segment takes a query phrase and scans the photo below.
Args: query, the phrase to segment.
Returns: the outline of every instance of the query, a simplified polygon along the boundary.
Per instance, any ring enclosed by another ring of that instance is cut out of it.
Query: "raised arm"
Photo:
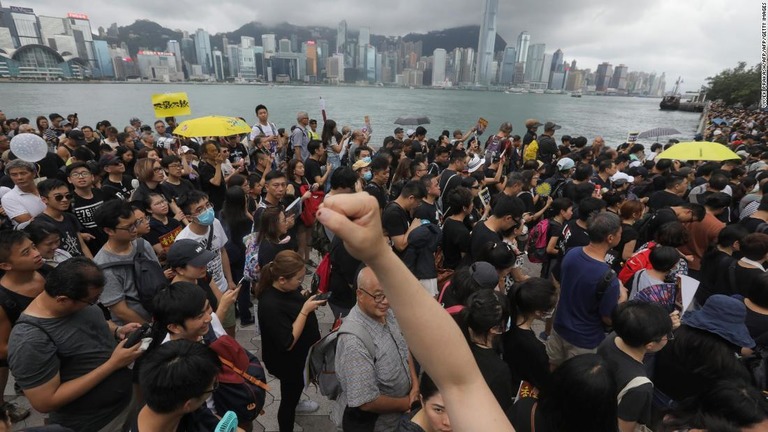
[[[374,271],[382,286],[396,315],[409,347],[417,359],[437,384],[447,405],[447,411],[451,413],[451,423],[457,431],[481,430],[486,431],[515,431],[512,427],[482,377],[466,341],[453,320],[442,308],[421,286],[413,275],[387,245],[382,234],[380,217],[376,200],[365,192],[327,197],[317,216],[319,221],[341,238],[350,254],[363,261]]]

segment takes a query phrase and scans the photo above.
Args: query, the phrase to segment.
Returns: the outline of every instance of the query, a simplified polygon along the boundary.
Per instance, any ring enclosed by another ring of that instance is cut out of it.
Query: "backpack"
[[[446,212],[446,208],[445,210],[443,203],[443,198],[448,185],[450,184],[450,182],[454,177],[458,175],[458,173],[454,173],[456,174],[451,175],[446,182],[444,187],[441,188],[441,193],[436,203],[438,210],[443,214],[447,213]]]
[[[228,411],[233,411],[237,416],[239,422],[251,422],[261,413],[265,403],[266,393],[270,389],[266,382],[266,375],[263,367],[258,358],[246,350],[234,339],[227,335],[223,335],[210,344],[210,348],[217,353],[222,364],[222,368],[218,376],[219,387],[212,394],[213,401],[216,411],[223,414]],[[237,364],[241,365],[247,360],[247,366],[245,370],[238,368]]]
[[[153,300],[155,296],[159,291],[168,286],[168,281],[159,262],[149,258],[145,251],[144,240],[140,238],[136,243],[136,252],[133,259],[102,264],[98,266],[103,270],[115,267],[127,266],[131,266],[133,270],[134,281],[138,294],[138,298],[128,297],[125,298],[139,302],[147,312],[153,313]]]
[[[652,226],[656,216],[656,211],[649,211],[638,220],[633,226],[638,233],[637,245],[642,245],[652,240],[653,240],[653,235],[650,231],[651,226]]]
[[[312,226],[311,239],[310,246],[319,252],[321,257],[330,252],[331,241],[327,234],[323,225],[316,220]]]
[[[335,327],[331,332],[317,342],[310,348],[305,365],[305,376],[307,380],[306,384],[315,383],[321,394],[332,400],[336,400],[342,392],[341,386],[336,373],[335,361],[338,338],[339,334],[350,334],[360,339],[375,362],[375,345],[369,332],[359,323],[347,320],[340,325]]]
[[[459,315],[461,311],[466,307],[460,304],[445,308],[446,312],[448,312],[451,316],[455,316]],[[447,290],[451,286],[451,281],[447,281],[443,286],[441,290],[438,298],[438,302],[444,307],[443,298]]]
[[[560,198],[564,198],[564,187],[567,183],[571,181],[571,179],[566,179],[562,178],[557,180],[555,184],[551,189],[550,195],[553,199]]]
[[[546,250],[548,241],[547,233],[549,226],[549,219],[544,218],[537,223],[530,232],[527,247],[529,260],[534,263],[545,263],[548,259]]]
[[[316,191],[313,191],[308,199],[305,200],[302,204],[302,208],[301,219],[306,227],[312,227],[315,222],[317,212],[324,199],[325,193],[321,188]],[[312,185],[304,184],[300,186],[300,196],[303,196],[306,192],[310,190],[311,186]]]
[[[330,253],[326,253],[319,263],[315,272],[312,277],[311,284],[311,293],[324,293],[328,292],[331,269]]]
[[[619,273],[619,278],[623,284],[627,285],[633,276],[640,270],[649,268],[651,267],[649,258],[650,252],[655,245],[655,243],[651,242],[647,244],[647,248],[637,252],[631,257],[626,262]]]
[[[254,220],[254,228],[250,234],[244,236],[243,240],[245,247],[245,257],[244,262],[243,277],[253,283],[258,283],[260,279],[260,268],[258,258],[260,244],[259,239],[259,234],[255,229],[256,220]]]

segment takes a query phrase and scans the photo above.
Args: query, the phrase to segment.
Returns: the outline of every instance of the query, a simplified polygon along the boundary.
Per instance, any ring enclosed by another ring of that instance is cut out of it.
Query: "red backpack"
[[[548,241],[547,233],[549,225],[549,219],[544,218],[534,226],[530,232],[527,247],[528,258],[531,263],[543,263],[547,261],[547,254],[546,250]]]
[[[319,189],[312,192],[310,197],[302,203],[302,208],[301,219],[306,227],[312,227],[316,219],[316,214],[323,201],[325,193]],[[308,183],[300,186],[300,196],[304,195],[311,187]]]
[[[649,257],[651,251],[656,244],[653,242],[649,242],[646,248],[638,251],[628,259],[620,271],[618,277],[624,285],[627,285],[634,275],[640,270],[652,268]]]
[[[329,288],[329,283],[331,268],[330,253],[326,253],[321,260],[311,280],[311,293],[326,293]]]

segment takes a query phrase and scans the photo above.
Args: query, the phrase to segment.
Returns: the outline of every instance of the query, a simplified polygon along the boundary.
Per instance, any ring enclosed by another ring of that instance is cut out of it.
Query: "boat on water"
[[[698,91],[688,91],[683,95],[679,93],[679,84],[683,82],[679,76],[672,93],[665,95],[660,103],[660,110],[675,110],[693,112],[703,112],[706,101],[706,91],[703,87]],[[686,100],[683,100],[683,96],[685,96]]]
[[[506,94],[520,94],[529,92],[526,89],[518,87],[512,87],[505,91]]]
[[[529,93],[538,94],[544,94],[545,91],[542,89],[531,89],[530,88]]]
[[[580,91],[575,91],[571,93],[571,97],[580,98],[582,97],[582,92]]]

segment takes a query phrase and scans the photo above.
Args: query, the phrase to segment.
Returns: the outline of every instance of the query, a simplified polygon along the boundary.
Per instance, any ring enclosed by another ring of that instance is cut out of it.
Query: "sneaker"
[[[11,421],[14,423],[20,422],[30,416],[30,410],[24,408],[16,404],[9,402],[5,402],[4,404],[0,405],[0,409],[6,410]]]
[[[308,400],[301,400],[298,404],[295,410],[296,414],[306,414],[316,412],[319,408],[319,404],[312,400],[306,399]]]

